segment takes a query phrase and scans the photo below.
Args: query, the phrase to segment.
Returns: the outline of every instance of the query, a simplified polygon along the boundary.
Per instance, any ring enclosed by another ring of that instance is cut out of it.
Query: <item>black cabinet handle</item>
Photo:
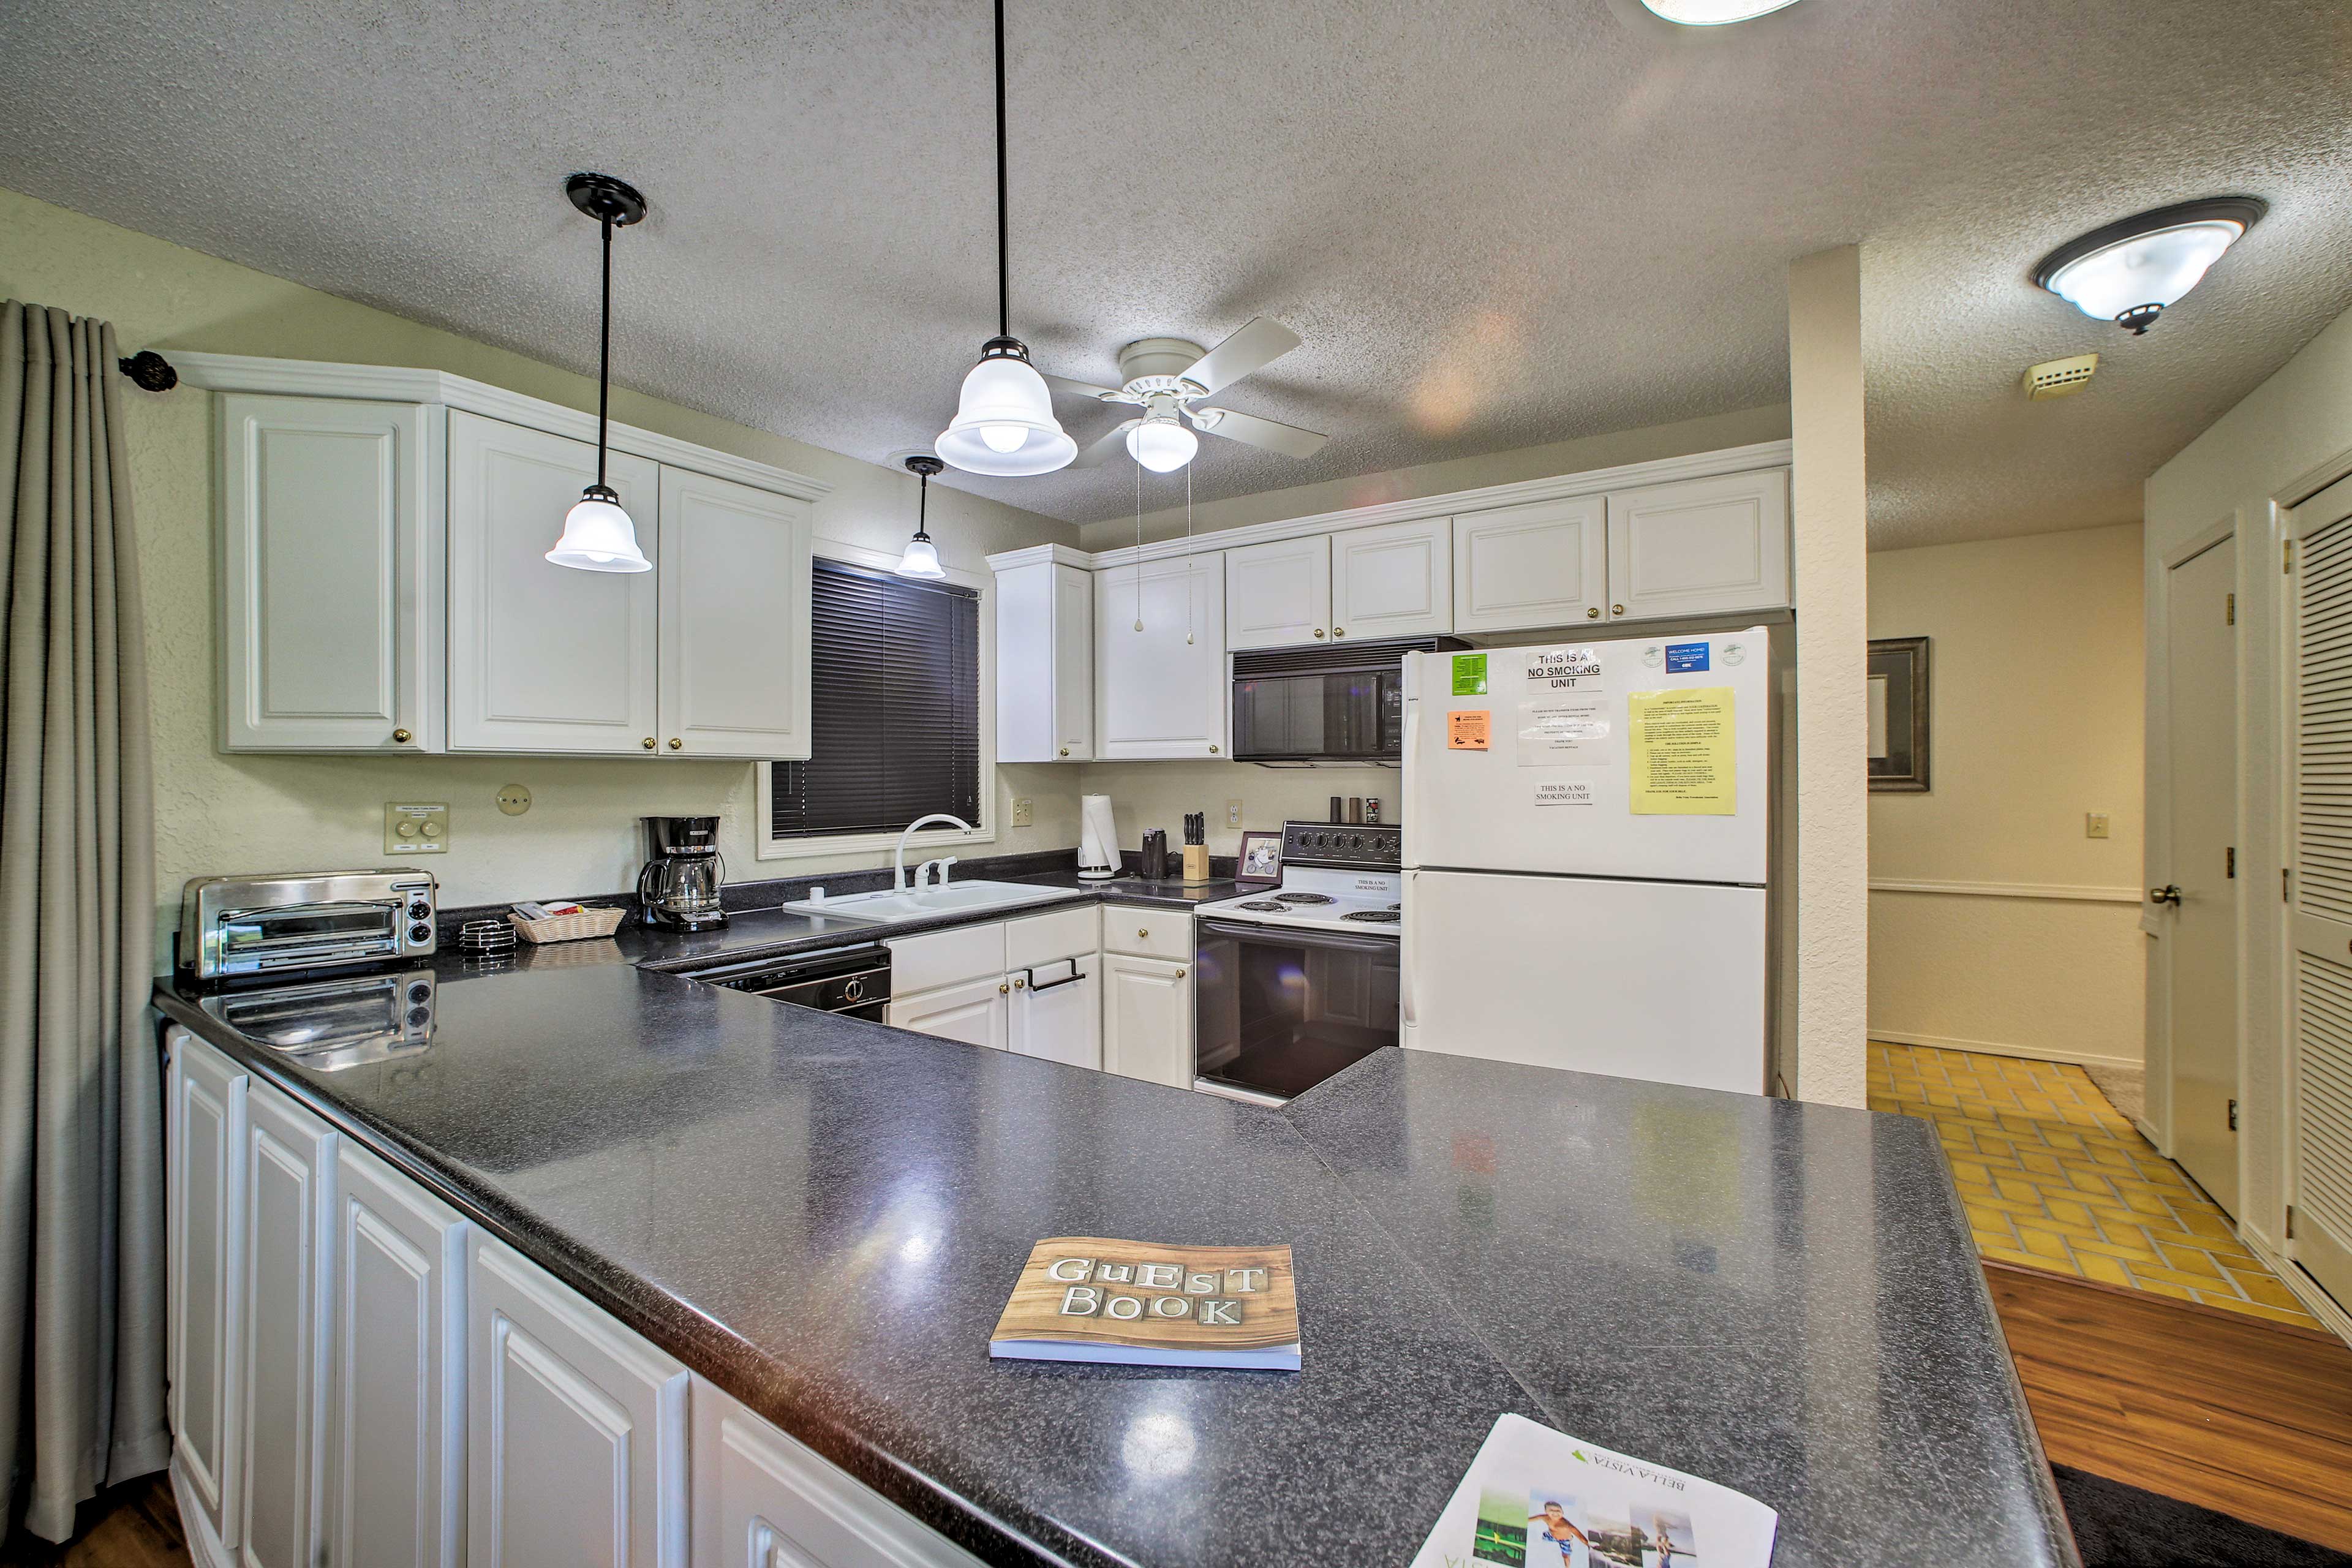
[[[1033,994],[1078,983],[1087,977],[1078,970],[1075,960],[1070,960],[1071,973],[1066,978],[1042,984],[1034,981],[1034,967],[1024,972],[1028,981],[1028,986]]]

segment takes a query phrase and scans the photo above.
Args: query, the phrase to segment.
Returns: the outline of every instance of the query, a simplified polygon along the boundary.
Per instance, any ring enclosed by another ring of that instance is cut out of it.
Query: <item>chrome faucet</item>
[[[966,832],[975,831],[971,825],[952,815],[935,813],[919,817],[908,825],[900,837],[894,856],[893,892],[906,892],[908,889],[904,862],[904,858],[908,839],[919,829],[931,823],[945,823]],[[919,868],[919,886],[920,874]]]

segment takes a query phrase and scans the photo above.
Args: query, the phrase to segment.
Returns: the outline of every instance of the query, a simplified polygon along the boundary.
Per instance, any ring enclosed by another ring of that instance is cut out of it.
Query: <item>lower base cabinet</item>
[[[308,1568],[320,1560],[326,1475],[324,1404],[332,1291],[330,1268],[339,1136],[281,1094],[256,1084],[248,1089],[244,1182],[243,1352],[239,1418],[242,1533],[236,1548],[240,1568]]]
[[[1193,1003],[1188,964],[1169,960],[1110,953],[1104,957],[1102,1066],[1107,1070],[1145,1080],[1189,1089],[1194,1082]]]
[[[993,973],[986,978],[890,999],[885,1019],[892,1026],[993,1049],[1006,1048],[1010,990],[1010,981]]]

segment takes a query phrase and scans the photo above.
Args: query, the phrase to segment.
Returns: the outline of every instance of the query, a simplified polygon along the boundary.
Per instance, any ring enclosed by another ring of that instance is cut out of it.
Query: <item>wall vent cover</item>
[[[2029,400],[2038,401],[2071,395],[2080,391],[2094,375],[2100,357],[2094,353],[2030,365],[2023,374],[2022,386]]]

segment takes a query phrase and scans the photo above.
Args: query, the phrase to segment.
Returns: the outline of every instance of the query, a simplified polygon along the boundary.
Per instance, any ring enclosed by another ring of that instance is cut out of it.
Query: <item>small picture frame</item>
[[[1283,836],[1280,832],[1244,831],[1237,863],[1235,880],[1241,884],[1263,886],[1279,882],[1282,874]]]
[[[1929,788],[1929,638],[1919,637],[1873,640],[1868,643],[1869,789],[1874,792],[1926,793]]]

